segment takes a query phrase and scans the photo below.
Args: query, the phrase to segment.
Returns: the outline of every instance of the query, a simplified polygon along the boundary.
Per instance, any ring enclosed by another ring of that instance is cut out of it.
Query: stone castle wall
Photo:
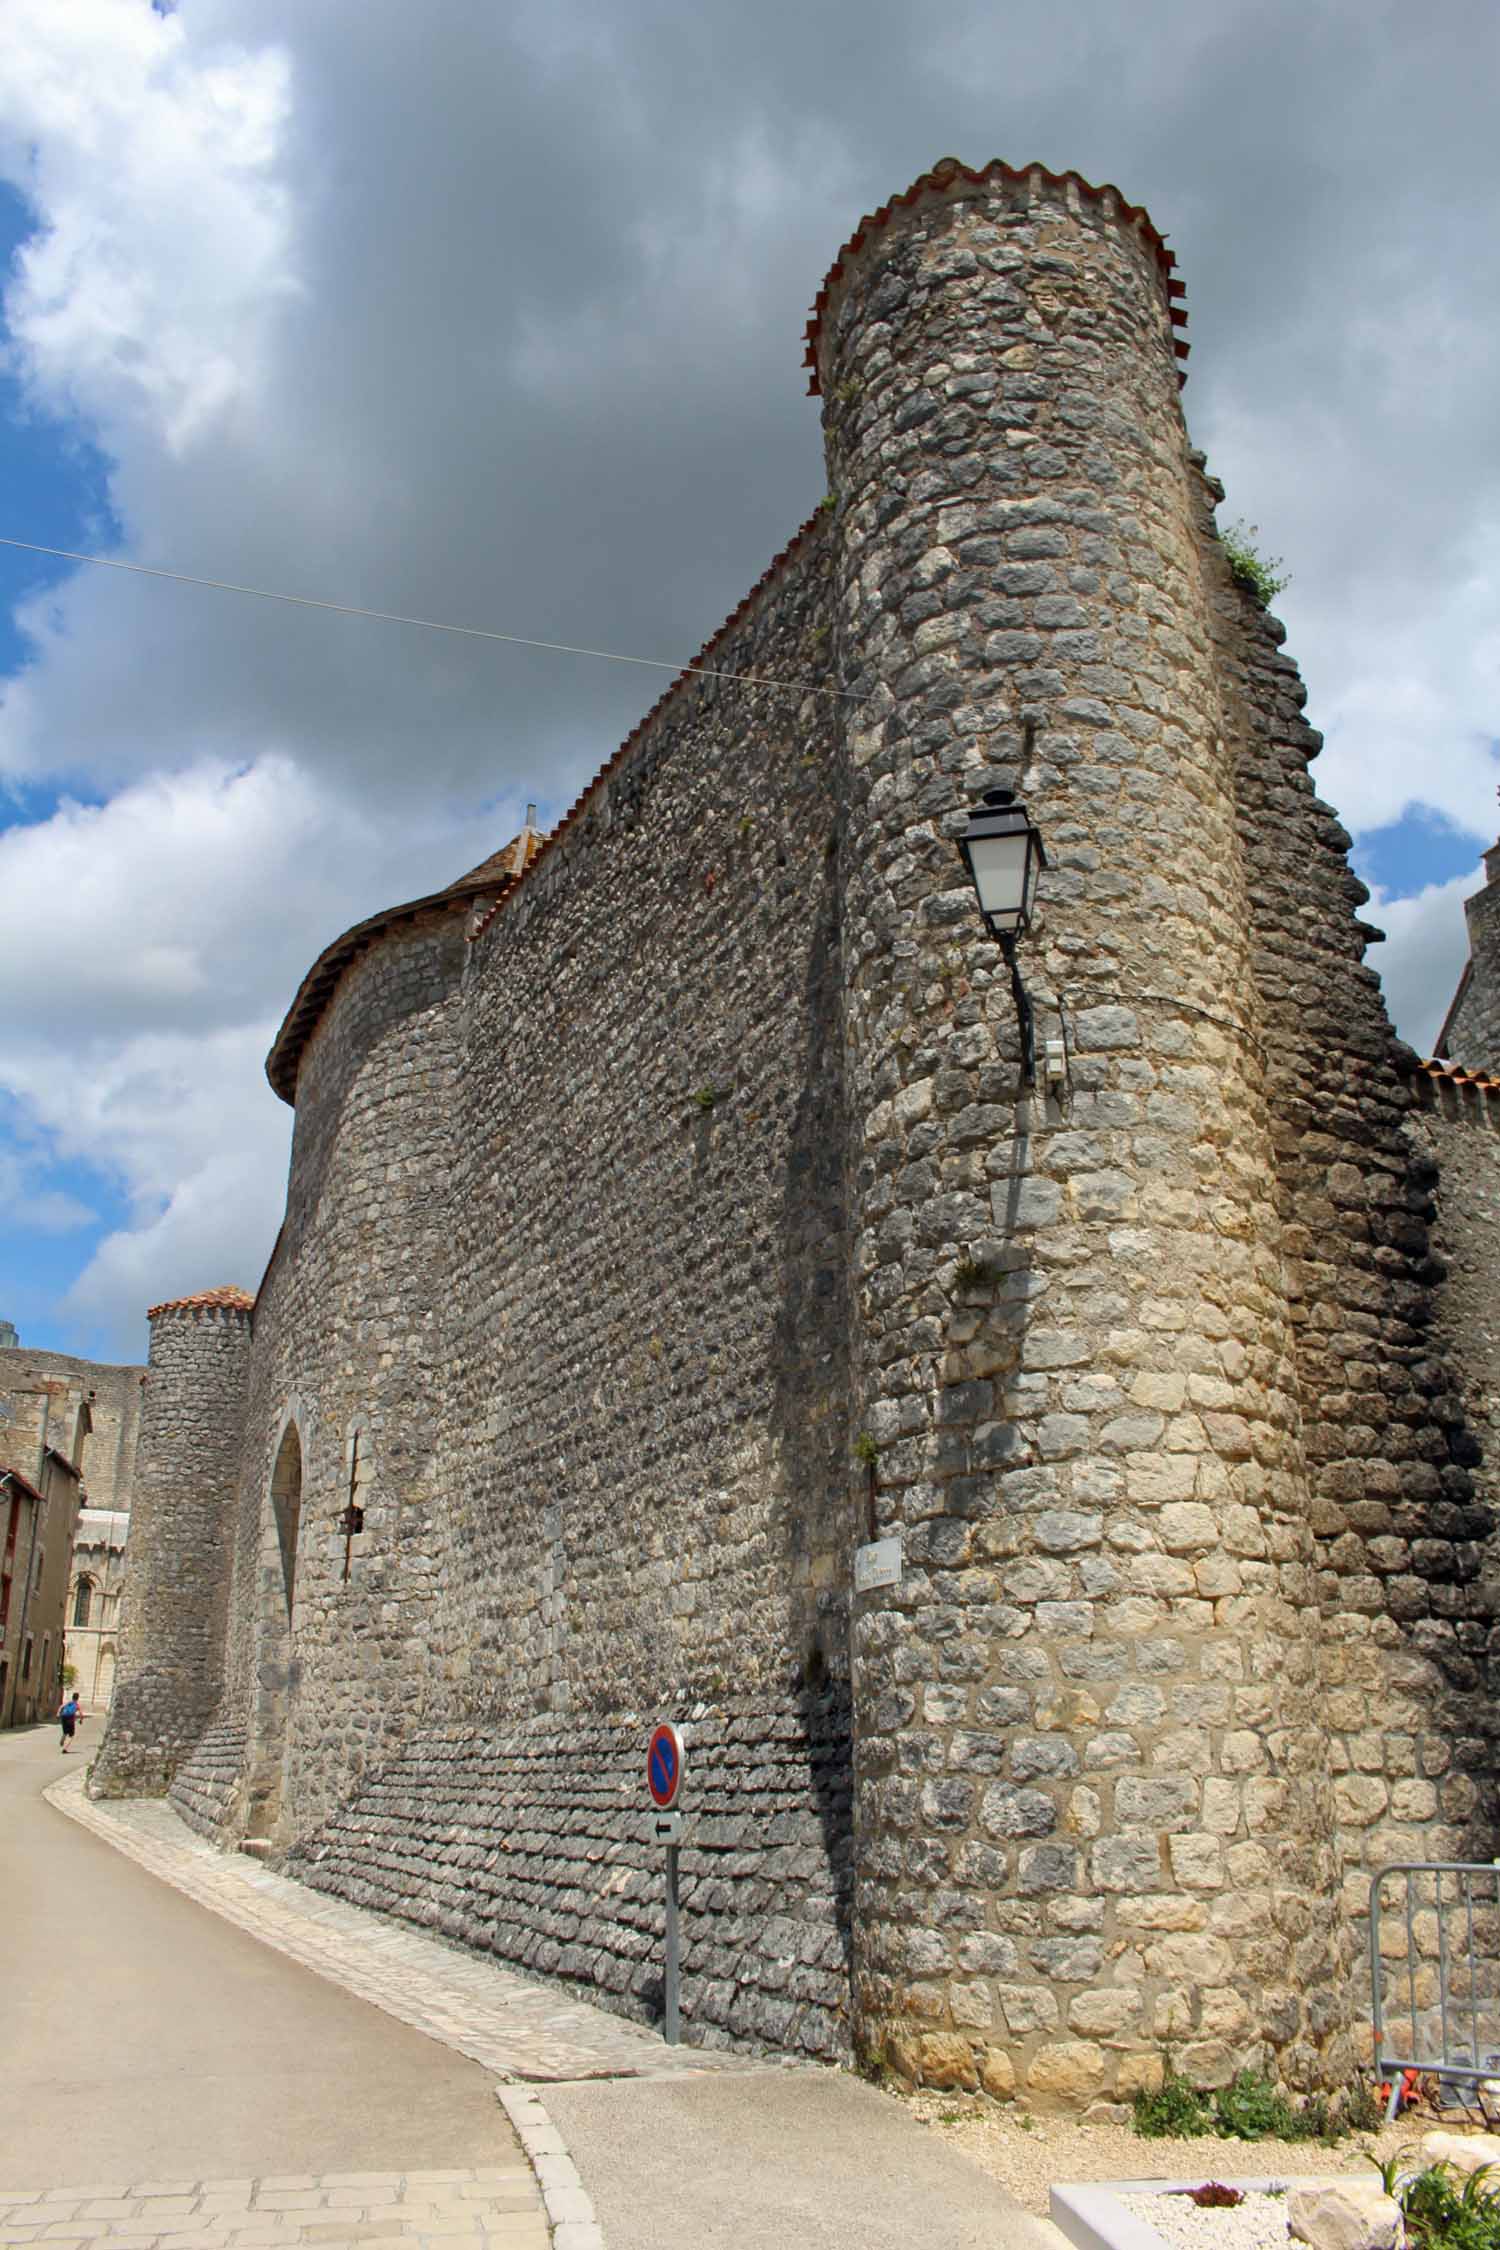
[[[1357,2055],[1362,1895],[1380,1857],[1492,1855],[1487,1344],[1461,1256],[1490,1162],[1482,1135],[1455,1142],[1386,1024],[1338,821],[1313,795],[1297,671],[1227,571],[1178,401],[1169,272],[1144,216],[1069,179],[947,167],[865,225],[834,270],[811,336],[834,497],[711,646],[713,668],[806,683],[802,690],[681,679],[492,914],[441,904],[378,937],[345,971],[301,1060],[288,1220],[257,1305],[222,1700],[173,1786],[200,1828],[273,1841],[308,1880],[649,2008],[660,1905],[630,1772],[654,1716],[705,1726],[686,2007],[698,2035],[877,2053],[904,2076],[1057,2102],[1119,2097],[1175,2060],[1204,2080],[1254,2061],[1301,2085],[1340,2083]],[[985,787],[1021,788],[1050,857],[1023,965],[1057,1070],[1023,1085],[1010,980],[977,921],[954,841]],[[902,1538],[900,1582],[854,1597],[851,1553],[873,1528]],[[335,1516],[353,1491],[366,1510],[347,1582]],[[774,1786],[794,1830],[757,1837]]]
[[[476,1712],[645,1710],[847,1676],[846,1555],[855,1530],[845,1412],[847,1250],[843,1214],[835,729],[827,628],[826,538],[816,525],[713,655],[715,666],[813,682],[805,694],[697,681],[672,697],[476,941],[466,987],[466,1060],[454,1122],[457,1185],[447,1353],[456,1375],[438,1474],[444,1498],[437,1626],[459,1705]]]
[[[201,1827],[238,1817],[224,1765],[243,1729],[252,1777],[274,1755],[281,1783],[276,1815],[250,1824],[289,1840],[310,1880],[447,1927],[463,1914],[451,1851],[434,1844],[389,1873],[413,1822],[446,1819],[459,1725],[481,1744],[495,1864],[519,1777],[542,1774],[561,1809],[570,1732],[584,1778],[567,1821],[578,1873],[564,1878],[567,1968],[634,2008],[655,1972],[639,1934],[607,1940],[626,1868],[638,1917],[660,1917],[660,1854],[645,1847],[640,1761],[649,1716],[690,1713],[705,1871],[687,1870],[691,1959],[709,1980],[684,2001],[702,2031],[788,2040],[805,2052],[849,2052],[848,1911],[847,1555],[861,1502],[848,1456],[837,927],[835,697],[701,683],[647,722],[518,896],[467,943],[463,914],[442,915],[347,971],[302,1063],[287,1225],[257,1306],[250,1454],[241,1486],[232,1691],[174,1797]],[[827,668],[826,541],[815,525],[714,652],[721,668],[818,679]],[[303,1517],[278,1732],[266,1724],[267,1630],[278,1609],[264,1498],[287,1420],[301,1431]],[[529,1962],[516,1917],[538,1894],[536,1860],[505,1849],[508,1909],[474,1898],[472,1939]],[[365,1519],[346,1585],[336,1531],[353,1426],[361,1429]],[[724,1946],[694,1920],[713,1898],[743,1942],[745,1974],[722,1992]]]
[[[237,1505],[232,1632],[223,1718],[247,1737],[251,1828],[270,1838],[331,1808],[419,1722],[442,1671],[442,1649],[430,1626],[436,1574],[429,1527],[437,1444],[449,1388],[441,1321],[447,1290],[458,1037],[457,988],[465,954],[462,912],[418,916],[347,968],[302,1060],[285,1224],[256,1304],[256,1341]],[[292,1585],[287,1584],[272,1492],[284,1447],[295,1514]],[[345,1541],[336,1524],[354,1485],[366,1518],[344,1581]]]
[[[631,1716],[546,1715],[514,1727],[451,1726],[422,1733],[283,1866],[311,1884],[485,1951],[527,1971],[560,1978],[636,2018],[659,2019],[663,1999],[663,1851],[648,1838],[641,1813],[643,1729]],[[852,2054],[848,1960],[852,1856],[848,1701],[835,1691],[777,1699],[766,1694],[678,1711],[689,1750],[691,1811],[679,1871],[685,2036],[697,2045],[746,2040],[832,2061]]]
[[[1493,1706],[1494,1591],[1486,1558],[1496,1496],[1481,1463],[1487,1377],[1482,1328],[1456,1309],[1433,1234],[1437,1172],[1420,1117],[1426,1083],[1391,1034],[1376,976],[1360,956],[1376,932],[1357,918],[1368,894],[1347,866],[1348,834],[1315,795],[1305,766],[1322,742],[1300,715],[1304,695],[1277,625],[1243,593],[1229,592],[1225,660],[1240,731],[1239,796],[1247,854],[1256,868],[1257,964],[1273,1090],[1285,1284],[1295,1329],[1308,1488],[1301,1519],[1312,1535],[1310,1587],[1288,1580],[1288,1598],[1316,1604],[1320,1619],[1319,1757],[1332,1777],[1336,1863],[1341,1876],[1355,2039],[1366,2042],[1368,1876],[1391,1860],[1492,1857],[1497,1823]],[[1248,1792],[1275,1819],[1288,1769],[1288,1740],[1273,1704],[1266,1706]],[[1457,1206],[1465,1230],[1479,1218],[1469,1190],[1492,1158],[1481,1141],[1462,1152]]]
[[[822,320],[822,377],[843,553],[841,628],[846,679],[873,699],[851,728],[853,821],[866,820],[848,915],[851,1107],[864,1129],[861,1382],[888,1523],[905,1528],[909,1577],[864,1610],[858,1644],[861,2014],[902,2070],[1072,2098],[1127,2089],[1173,2037],[1191,2070],[1217,2074],[1248,2036],[1318,2052],[1306,1996],[1330,1964],[1293,1952],[1284,1902],[1328,1833],[1327,1780],[1310,1757],[1281,1805],[1273,1848],[1239,1852],[1246,1738],[1237,1695],[1292,1699],[1316,1672],[1311,1620],[1281,1600],[1275,1572],[1242,1584],[1224,1545],[1295,1517],[1306,1484],[1270,1194],[1271,1125],[1233,781],[1162,275],[1148,242],[1115,214],[1027,181],[996,195],[924,199],[849,260]],[[1054,1102],[1018,1089],[1012,997],[996,951],[976,944],[952,840],[970,803],[989,782],[1018,784],[1046,834],[1051,866],[1031,961],[1042,1038],[1065,1035],[1072,1061]]]

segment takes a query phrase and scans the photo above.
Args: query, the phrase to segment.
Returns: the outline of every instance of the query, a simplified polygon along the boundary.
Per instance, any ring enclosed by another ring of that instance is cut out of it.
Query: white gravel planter
[[[1185,2192],[1218,2175],[1204,2174],[1172,2179],[1053,2185],[1050,2195],[1050,2219],[1078,2250],[1283,2250],[1288,2243],[1287,2206],[1289,2194],[1300,2187],[1329,2187],[1339,2175],[1308,2175],[1222,2180],[1245,2194],[1245,2203],[1234,2207],[1198,2208]]]

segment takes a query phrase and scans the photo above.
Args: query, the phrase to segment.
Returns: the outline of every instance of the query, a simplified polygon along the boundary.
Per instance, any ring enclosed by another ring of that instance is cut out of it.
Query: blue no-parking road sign
[[[680,1789],[685,1763],[682,1739],[675,1725],[663,1722],[654,1729],[648,1746],[647,1773],[648,1788],[654,1804],[663,1812],[672,1806]]]

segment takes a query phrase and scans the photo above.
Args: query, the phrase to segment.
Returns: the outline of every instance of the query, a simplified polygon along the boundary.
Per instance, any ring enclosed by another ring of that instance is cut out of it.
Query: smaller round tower
[[[113,1796],[163,1794],[219,1700],[232,1541],[225,1535],[234,1495],[248,1370],[253,1299],[238,1288],[224,1286],[150,1308],[151,1330],[115,1692],[104,1740],[89,1777],[91,1794]]]

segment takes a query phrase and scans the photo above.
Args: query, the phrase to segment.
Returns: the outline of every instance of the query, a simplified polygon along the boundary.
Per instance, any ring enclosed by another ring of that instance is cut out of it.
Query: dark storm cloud
[[[148,443],[122,462],[121,503],[155,560],[339,599],[669,657],[693,651],[822,493],[816,418],[800,369],[799,331],[825,267],[857,217],[942,154],[1032,156],[1116,180],[1172,233],[1188,277],[1195,353],[1187,406],[1200,436],[1224,424],[1236,505],[1266,515],[1252,477],[1271,456],[1274,494],[1337,485],[1274,537],[1296,547],[1297,585],[1380,575],[1385,532],[1408,550],[1400,577],[1429,575],[1467,531],[1476,477],[1493,500],[1494,461],[1474,460],[1474,435],[1493,362],[1463,349],[1464,372],[1439,362],[1445,326],[1491,321],[1496,263],[1488,190],[1495,19],[1476,7],[1417,25],[1398,7],[1076,10],[1054,24],[995,9],[648,7],[519,11],[332,4],[310,10],[223,0],[183,15],[192,43],[282,47],[291,60],[291,104],[275,171],[287,191],[297,292],[275,311],[259,377],[231,412],[174,452]],[[224,597],[97,582],[77,593],[92,652],[52,668],[41,756],[99,775],[267,742],[396,794],[439,786],[461,799],[504,780],[566,795],[630,724],[661,683],[591,665],[256,609]],[[1451,398],[1426,417],[1400,377],[1414,357]]]
[[[126,550],[144,560],[323,597],[679,660],[696,650],[823,494],[818,422],[801,367],[801,330],[825,269],[860,217],[946,153],[1073,167],[1145,203],[1180,255],[1191,311],[1190,425],[1246,514],[1296,573],[1283,607],[1330,740],[1319,780],[1356,826],[1393,820],[1414,796],[1489,840],[1500,503],[1492,409],[1497,265],[1492,148],[1500,22],[1487,4],[1412,13],[1394,4],[915,9],[890,5],[397,6],[392,0],[191,0],[167,26],[130,0],[79,0],[68,31],[42,0],[16,0],[21,29],[0,72],[0,116],[13,119],[9,170],[58,232],[55,264],[9,298],[18,358],[42,404],[80,416],[111,458]],[[38,611],[39,655],[0,718],[0,767],[76,777],[106,795],[158,777],[289,761],[318,805],[284,843],[286,895],[307,900],[305,952],[391,891],[371,834],[403,835],[419,808],[409,892],[484,856],[525,796],[560,809],[658,693],[666,676],[425,635],[93,573]],[[238,944],[221,1026],[258,1024],[285,1000],[286,914],[258,988]],[[202,1025],[213,933],[187,933],[182,1024]],[[206,811],[202,786],[170,792],[175,851]],[[277,871],[274,822],[253,843],[269,918]],[[65,94],[49,110],[37,55],[53,55]],[[171,993],[146,977],[157,1028]]]

